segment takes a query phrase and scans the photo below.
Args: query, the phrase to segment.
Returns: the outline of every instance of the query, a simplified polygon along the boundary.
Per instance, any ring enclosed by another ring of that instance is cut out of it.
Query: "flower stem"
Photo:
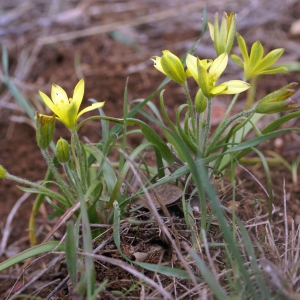
[[[211,121],[212,105],[212,101],[211,99],[207,99],[208,103],[207,112],[207,118],[205,124],[205,134],[203,144],[203,149],[204,157],[206,154],[207,144],[210,133],[211,125]]]
[[[74,145],[75,150],[77,155],[77,160],[76,167],[77,165],[79,169],[80,179],[81,181],[84,194],[86,193],[87,189],[87,180],[85,164],[85,157],[81,147],[81,144],[77,133],[74,129],[74,131],[72,131],[72,138]],[[76,156],[75,159],[76,161]]]
[[[206,152],[205,155],[207,155],[211,149],[213,149],[220,138],[227,128],[236,120],[246,115],[255,113],[254,112],[254,108],[251,108],[251,109],[244,111],[241,112],[235,115],[231,118],[226,121],[221,128],[218,128],[218,130],[212,139]]]
[[[223,117],[222,120],[219,125],[217,129],[216,128],[216,133],[220,127],[221,128],[226,121],[227,118],[236,102],[238,98],[239,94],[240,93],[236,94],[235,95],[232,100]]]
[[[52,160],[47,150],[42,150],[42,153],[49,167],[60,187],[63,194],[67,200],[71,207],[74,203],[74,198],[72,194],[69,189],[69,187],[58,172],[55,166],[54,165]]]
[[[69,206],[67,201],[66,200],[62,195],[42,186],[42,185],[37,184],[25,179],[9,174],[8,174],[6,178],[20,183],[24,185],[27,185],[37,189],[41,191],[41,193],[45,192],[44,193],[49,195],[54,198],[67,207]]]
[[[186,81],[183,85],[183,86],[188,103],[189,107],[189,114],[191,118],[192,122],[192,127],[194,135],[196,132],[196,121],[195,116],[196,114],[194,105],[190,95],[187,83]]]
[[[69,183],[71,186],[72,194],[73,192],[75,196],[77,194],[76,190],[76,186],[74,180],[74,176],[73,178],[72,172],[68,164],[69,163],[63,163],[62,165],[65,173],[69,182]]]

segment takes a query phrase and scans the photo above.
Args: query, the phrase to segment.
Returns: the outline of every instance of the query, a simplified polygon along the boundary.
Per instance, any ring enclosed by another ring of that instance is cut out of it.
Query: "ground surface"
[[[160,55],[161,50],[168,49],[180,56],[184,54],[201,35],[201,12],[206,2],[196,1],[172,1],[165,1],[109,1],[105,2],[93,1],[69,1],[62,4],[54,0],[50,6],[47,1],[1,2],[0,36],[9,54],[9,73],[14,83],[39,112],[47,112],[36,95],[39,89],[49,94],[52,83],[57,83],[70,94],[78,80],[84,76],[86,83],[85,106],[89,97],[105,103],[105,115],[122,118],[124,86],[128,76],[129,101],[139,98],[145,98],[155,90],[165,77],[154,69],[149,58],[153,55]],[[286,49],[281,61],[300,61],[300,29],[297,35],[290,32],[292,24],[300,18],[300,4],[296,1],[270,1],[229,1],[226,5],[219,1],[213,1],[208,5],[209,19],[212,21],[214,12],[233,11],[238,14],[238,31],[246,38],[248,45],[259,39],[267,50],[282,47]],[[5,87],[1,84],[0,113],[0,163],[12,174],[35,181],[43,179],[47,167],[35,142],[35,132],[30,122]],[[289,221],[295,220],[296,224],[300,224],[300,192],[299,183],[292,184],[291,173],[284,167],[277,166],[272,169],[272,177],[275,194],[274,205],[279,212],[273,217],[280,223],[283,201],[283,181],[286,181],[287,204]],[[30,196],[22,205],[14,217],[11,227],[11,231],[1,259],[2,260],[28,247],[27,230],[29,217],[34,197]],[[295,133],[289,133],[259,147],[263,151],[270,149],[274,150],[290,162],[297,157],[300,147],[300,136]],[[0,181],[0,238],[10,210],[23,194],[11,181]],[[258,87],[256,100],[292,81],[300,82],[300,73],[293,72],[287,75],[275,75],[264,77]],[[171,82],[167,87],[165,94],[166,106],[172,118],[177,107],[185,101],[183,92],[177,84]],[[254,197],[265,197],[262,188],[247,172],[240,169],[237,178],[240,189],[250,193]],[[90,123],[81,130],[80,134],[95,142],[101,138],[101,130],[98,123]],[[207,33],[196,52],[201,58],[215,56]],[[217,123],[227,107],[226,99],[220,99],[214,109],[214,122]],[[42,236],[50,230],[43,225],[50,208],[44,206],[37,220]],[[247,166],[258,181],[265,185],[265,177],[261,166]],[[15,277],[7,281],[4,277],[0,286],[0,293],[5,294],[7,288],[11,287]],[[56,131],[56,140],[59,136],[69,139],[67,131],[59,125]],[[232,64],[229,69],[228,78],[235,74],[241,75],[240,69]],[[133,147],[137,146],[141,141],[139,136],[134,136],[128,142]],[[300,122],[295,119],[289,126],[299,126]],[[163,259],[168,260],[169,253],[165,250]],[[293,98],[299,102],[299,92]],[[242,97],[238,104],[242,107],[244,103]],[[119,270],[115,270],[113,274],[107,276],[112,278]],[[252,211],[247,211],[247,215],[251,219]],[[146,244],[146,250],[154,245]],[[129,287],[125,281],[124,286]],[[158,102],[157,96],[154,101]]]

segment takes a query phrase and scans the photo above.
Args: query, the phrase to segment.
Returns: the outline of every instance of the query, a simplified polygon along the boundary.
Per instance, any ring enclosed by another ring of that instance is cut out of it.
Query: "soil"
[[[9,56],[9,75],[22,94],[31,101],[34,108],[43,113],[49,113],[39,100],[37,90],[50,94],[51,83],[58,83],[69,95],[80,78],[84,77],[86,84],[84,106],[88,105],[88,98],[105,101],[105,115],[122,118],[125,83],[128,78],[129,103],[135,99],[145,98],[157,88],[165,77],[153,67],[149,58],[153,55],[161,55],[161,50],[168,49],[179,56],[183,55],[199,37],[201,32],[201,13],[205,3],[200,1],[170,1],[77,1],[73,1],[62,4],[58,1],[35,1],[13,1],[0,3],[1,12],[5,18],[0,20],[0,34]],[[238,14],[238,31],[246,38],[248,45],[259,39],[267,51],[283,46],[286,50],[280,61],[300,61],[300,33],[292,35],[289,31],[294,22],[300,19],[300,4],[296,1],[268,1],[231,1],[227,4],[214,1],[208,5],[209,20],[213,20],[214,12],[233,11]],[[47,166],[36,143],[34,126],[2,83],[0,90],[0,162],[11,174],[34,181],[43,180]],[[272,182],[275,195],[273,202],[274,207],[273,222],[279,226],[283,221],[283,199],[286,192],[288,223],[300,224],[300,186],[298,181],[293,183],[291,173],[285,166],[278,164],[271,168]],[[261,186],[266,187],[266,179],[261,164],[243,167],[238,167],[236,177],[239,189],[243,192],[239,215],[246,221],[254,217],[255,199],[262,199],[266,208],[266,196]],[[29,247],[28,232],[28,222],[35,196],[29,196],[21,205],[13,219],[6,249],[1,257],[1,261]],[[151,254],[146,261],[152,263],[169,262],[173,256],[169,246],[159,239],[149,240],[153,228],[149,228],[132,243],[124,236],[122,243],[124,253],[131,257],[138,252]],[[98,266],[97,278],[100,282],[104,278],[110,279],[106,294],[102,294],[101,299],[115,299],[111,292],[130,289],[132,283],[128,273],[121,268],[106,263]],[[300,143],[299,133],[291,132],[263,144],[258,149],[264,153],[270,149],[279,154],[291,164],[299,155]],[[13,181],[1,180],[0,185],[0,236],[2,236],[8,216],[16,202],[24,194]],[[257,88],[256,100],[290,82],[300,82],[300,71],[287,74],[263,76]],[[166,107],[173,120],[177,108],[185,101],[184,93],[178,84],[172,82],[167,85],[164,97]],[[46,217],[52,212],[50,207],[43,205],[36,221],[39,239],[43,238],[53,225]],[[80,137],[88,137],[93,143],[101,139],[101,128],[97,122],[89,122],[80,131]],[[4,299],[19,273],[19,268],[9,276],[6,272],[0,280],[0,298]],[[211,57],[215,55],[207,32],[195,53],[201,57]],[[228,98],[218,98],[213,113],[213,124],[217,124],[227,108]],[[51,273],[55,278],[62,279],[67,275],[63,263]],[[55,141],[60,137],[69,138],[69,133],[57,122]],[[128,138],[128,145],[135,147],[142,142],[141,135]],[[227,76],[241,75],[239,68],[230,63]],[[80,299],[78,295],[69,298],[67,289],[60,291],[57,299]],[[299,127],[299,120],[294,120],[285,127]],[[39,297],[46,297],[53,288],[43,290]],[[108,251],[118,257],[116,249],[109,248],[98,254]],[[169,286],[168,277],[162,278],[163,286]],[[243,107],[245,100],[241,98],[236,107]],[[132,297],[140,297],[140,292],[132,292]],[[195,94],[196,86],[191,83],[191,91]],[[299,102],[299,92],[292,98]],[[152,100],[158,105],[158,95]],[[177,230],[183,229],[179,223]],[[98,31],[92,31],[98,25]],[[135,230],[129,226],[126,230]],[[64,32],[69,34],[65,39]],[[178,290],[178,294],[186,292]]]

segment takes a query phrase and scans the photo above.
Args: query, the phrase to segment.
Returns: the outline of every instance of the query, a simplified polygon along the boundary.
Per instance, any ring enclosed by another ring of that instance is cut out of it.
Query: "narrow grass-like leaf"
[[[244,261],[243,260],[242,255],[239,249],[239,246],[236,241],[233,237],[232,233],[228,225],[226,217],[220,205],[220,203],[210,182],[206,172],[204,168],[199,168],[199,174],[202,183],[205,188],[207,196],[211,202],[212,210],[216,216],[218,220],[219,226],[224,235],[224,239],[226,242],[231,254],[234,259],[241,274],[245,283],[246,288],[251,295],[252,299],[259,299],[255,292],[254,286],[251,280],[250,275],[248,271],[244,265]],[[200,165],[203,162],[199,161]]]
[[[22,252],[0,263],[0,272],[27,259],[41,254],[50,252],[54,250],[54,249],[58,251],[64,251],[65,249],[65,244],[57,241],[50,241],[52,242],[47,242],[30,248],[25,250]]]
[[[126,260],[130,260],[122,253],[120,245],[120,215],[121,215],[119,206],[117,201],[116,200],[113,204],[114,209],[113,212],[113,236],[115,244],[118,250]]]
[[[273,151],[269,150],[265,151],[270,155],[276,159],[276,161],[277,161],[285,166],[288,170],[292,171],[292,167],[291,164],[290,164],[280,155]]]
[[[7,51],[5,46],[3,44],[2,47],[2,61],[3,69],[5,77],[5,83],[10,91],[12,95],[20,106],[30,118],[33,122],[35,116],[34,109],[29,105],[29,101],[23,97],[23,96],[18,89],[11,80],[9,76],[9,67],[8,69],[9,64]]]
[[[264,169],[264,174],[266,178],[268,194],[268,207],[269,217],[269,221],[271,221],[272,215],[273,194],[272,185],[272,181],[269,167],[266,159],[262,153],[258,149],[254,148],[252,150],[257,153],[258,156],[260,157],[262,165]]]
[[[165,266],[154,264],[141,262],[137,262],[133,261],[132,263],[141,267],[147,270],[160,273],[161,274],[168,276],[171,276],[177,278],[186,279],[190,279],[190,277],[188,273],[184,270],[182,270],[177,268],[173,268]],[[197,279],[200,281],[200,278]]]
[[[80,203],[80,208],[82,219],[82,228],[83,244],[84,252],[92,254],[93,252],[92,241],[92,237],[89,220],[85,201],[79,178],[75,177],[76,184],[78,187],[78,195]],[[87,290],[87,298],[91,297],[94,293],[95,275],[94,265],[93,258],[91,257],[85,257],[85,262],[84,260],[85,268],[85,274]]]
[[[33,205],[29,221],[29,237],[30,245],[32,246],[36,245],[37,241],[36,240],[36,236],[34,228],[35,228],[35,218],[43,201],[45,196],[42,194],[38,194]],[[48,169],[45,177],[43,187],[48,188],[50,184],[50,182],[53,178],[54,177],[52,173],[48,167]],[[54,156],[53,159],[53,163],[55,167],[59,164],[58,163],[56,156]]]
[[[126,162],[123,167],[123,168],[120,173],[120,177],[117,180],[114,187],[112,192],[110,194],[110,199],[106,206],[106,208],[108,208],[112,206],[115,199],[117,199],[117,195],[119,192],[122,184],[130,167],[130,163],[128,162]],[[144,143],[140,145],[131,153],[130,158],[131,161],[134,161],[137,156],[146,148],[151,146],[151,143],[147,142],[149,143]]]
[[[257,263],[256,257],[252,242],[251,241],[248,233],[242,222],[238,219],[236,221],[239,227],[244,244],[244,247],[248,254],[251,265],[252,268],[254,272],[254,276],[258,286],[260,288],[261,294],[261,299],[270,299],[271,297],[269,290],[269,287],[266,286],[266,283],[262,276],[261,271]]]
[[[160,105],[162,113],[164,117],[173,131],[176,132],[177,132],[177,130],[175,126],[171,120],[170,119],[166,111],[164,103],[163,96],[165,90],[162,90],[160,94]]]
[[[137,119],[127,118],[127,124],[128,126],[133,125],[138,125],[142,128],[141,129],[142,132],[149,142],[153,143],[153,144],[158,146],[161,152],[162,156],[168,163],[172,164],[174,161],[171,153],[168,147],[161,137],[147,124],[144,122]],[[83,121],[78,125],[77,126],[77,130],[85,123],[91,120],[106,120],[122,124],[124,123],[124,120],[122,119],[107,117],[95,116],[86,119]]]
[[[207,29],[208,20],[207,17],[207,7],[208,3],[206,3],[202,12],[202,38],[205,33]],[[199,44],[200,42],[202,40],[199,40]]]
[[[194,143],[193,142],[186,134],[181,127],[180,120],[180,116],[182,109],[183,109],[189,105],[185,104],[182,104],[184,105],[180,105],[176,112],[176,123],[177,129],[176,131],[185,144],[194,155],[196,155],[198,151],[196,144]]]
[[[276,120],[263,129],[261,132],[263,135],[271,133],[277,128],[281,125],[287,122],[292,119],[299,117],[300,117],[300,111],[296,111],[288,114]],[[244,149],[239,153],[236,155],[236,159],[239,159],[243,157],[248,154],[251,150],[251,147],[247,148],[246,146],[246,149]],[[221,170],[223,170],[227,168],[229,164],[227,163],[226,165],[225,163]],[[298,130],[294,128],[291,128],[287,130],[287,132],[293,130]],[[281,132],[284,133],[286,132]],[[258,144],[254,145],[255,146]]]
[[[64,197],[57,193],[53,191],[49,190],[49,192],[44,190],[41,190],[33,188],[28,188],[20,186],[18,186],[19,189],[25,192],[27,192],[35,194],[42,194],[44,196],[48,196],[55,199],[65,206],[67,207],[68,205],[68,203]]]
[[[262,135],[262,136],[254,138],[250,140],[233,147],[227,150],[225,153],[230,153],[238,151],[242,151],[241,152],[236,154],[236,159],[239,159],[243,157],[247,154],[252,150],[252,148],[281,134],[283,134],[287,132],[294,131],[300,132],[300,128],[285,128],[287,129],[283,129],[272,132],[265,134],[266,130],[261,131]],[[220,171],[224,170],[228,167],[229,163],[228,163],[224,165]]]
[[[66,253],[66,262],[71,281],[74,287],[77,283],[77,277],[78,269],[77,265],[76,244],[75,240],[76,241],[74,229],[74,225],[72,221],[67,222],[66,239],[66,245],[65,249]]]
[[[109,280],[107,279],[105,279],[95,291],[93,297],[92,296],[91,300],[96,300],[99,293],[100,293],[104,290],[105,290],[107,283],[108,285]]]
[[[212,290],[215,296],[220,300],[224,300],[229,299],[229,298],[226,293],[212,273],[208,268],[203,261],[194,250],[190,249],[189,251],[188,249],[189,254],[191,255],[200,271],[205,280]]]
[[[127,78],[125,86],[124,96],[123,107],[123,117],[124,123],[123,132],[123,136],[122,141],[121,148],[124,152],[126,149],[126,142],[127,134],[126,136],[127,127],[127,123],[128,105],[128,78]],[[119,171],[123,168],[124,162],[125,159],[122,150],[120,154],[119,165]]]

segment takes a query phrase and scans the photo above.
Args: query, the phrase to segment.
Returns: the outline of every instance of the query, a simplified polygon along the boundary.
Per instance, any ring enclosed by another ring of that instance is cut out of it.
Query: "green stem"
[[[189,107],[189,114],[191,118],[192,122],[192,127],[194,135],[196,131],[196,122],[195,118],[196,114],[195,108],[192,100],[190,96],[189,90],[187,84],[187,82],[186,81],[183,85],[183,86],[188,103]]]
[[[210,134],[211,125],[211,121],[212,105],[212,101],[211,99],[207,99],[208,103],[207,112],[207,118],[205,124],[205,134],[203,144],[203,148],[204,158],[206,154],[206,152],[208,139]]]
[[[85,158],[83,153],[78,135],[76,131],[72,131],[72,139],[74,143],[75,150],[77,155],[77,165],[79,169],[80,179],[81,181],[84,194],[86,193],[87,189],[87,177],[85,165]]]
[[[218,130],[212,139],[206,152],[205,155],[207,155],[211,149],[213,149],[220,138],[227,128],[236,120],[248,114],[250,114],[254,113],[254,108],[251,108],[251,109],[244,111],[241,112],[235,115],[224,123],[222,127],[219,129]]]
[[[76,189],[77,191],[76,187],[72,173],[72,172],[68,164],[69,163],[63,163],[62,165],[65,173],[71,186],[72,191],[74,194],[75,195],[77,194]]]
[[[8,174],[6,178],[20,183],[24,185],[27,185],[40,190],[40,191],[50,195],[50,196],[54,198],[64,205],[67,206],[68,206],[68,204],[63,196],[49,189],[44,187],[41,185],[37,184],[25,179],[9,174]]]
[[[74,198],[72,194],[69,189],[69,187],[58,172],[56,168],[53,163],[52,159],[49,154],[47,150],[43,150],[42,148],[42,153],[49,167],[60,187],[63,194],[67,200],[71,207],[74,203]]]
[[[217,129],[216,130],[215,135],[220,127],[221,128],[226,121],[228,116],[230,113],[238,98],[239,94],[240,93],[236,94],[235,95],[232,100],[223,117],[222,120],[219,125]]]

